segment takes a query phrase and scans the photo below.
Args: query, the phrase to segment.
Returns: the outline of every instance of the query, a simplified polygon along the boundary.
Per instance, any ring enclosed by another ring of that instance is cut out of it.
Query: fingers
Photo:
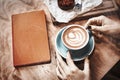
[[[58,61],[57,62],[57,67],[59,71],[61,74],[62,75],[65,77],[65,75],[66,75],[64,70],[63,69],[60,65]]]
[[[97,16],[99,17],[95,17],[91,18],[86,22],[85,27],[92,30],[101,32],[106,34],[110,32],[112,27],[110,26],[113,25],[115,22],[108,18],[104,16]],[[111,23],[112,22],[114,23]]]
[[[70,51],[68,51],[66,59],[67,63],[69,66],[74,65],[74,63],[69,52]]]
[[[89,63],[88,56],[85,60],[84,65],[84,71],[85,73],[89,73],[90,72]]]
[[[90,74],[89,61],[87,56],[84,63],[84,70],[83,71],[86,76],[84,80],[90,80]]]
[[[105,21],[109,21],[108,20],[105,16],[97,16],[99,17],[95,17],[91,18],[86,22],[85,27],[89,29],[91,27],[92,30],[102,32],[106,30],[104,29],[103,28],[107,27],[105,25],[109,23]]]
[[[74,63],[69,52],[70,51],[68,51],[66,60],[68,65],[72,71],[76,71],[74,70],[78,69]]]
[[[60,73],[58,66],[56,69],[57,76],[62,79],[65,77]]]
[[[57,76],[63,80],[64,79],[65,80],[65,79],[69,80],[73,79],[71,80],[77,80],[81,78],[84,79],[85,77],[84,78],[85,75],[89,77],[88,73],[90,73],[86,71],[90,70],[89,69],[88,67],[89,67],[88,61],[89,62],[88,60],[85,60],[85,66],[84,70],[84,71],[83,71],[78,69],[71,58],[71,56],[69,52],[68,51],[66,60],[67,64],[65,63],[59,54],[55,54],[57,55],[57,66],[56,70]],[[87,72],[86,73],[84,72],[85,71]]]
[[[105,27],[101,26],[97,26],[91,25],[91,30],[100,32],[104,32],[106,30],[102,29]]]
[[[56,53],[57,59],[57,67],[56,71],[58,76],[62,79],[69,78],[71,74],[72,75],[75,71],[77,71],[78,68],[76,67],[72,59],[71,60],[71,56],[68,51],[66,61],[68,63],[65,63],[60,55]]]
[[[102,19],[100,15],[99,17],[95,17],[91,18],[86,22],[85,26],[86,28],[90,25],[98,25],[96,26],[101,25],[102,25]]]
[[[59,69],[59,71],[60,71],[62,75],[66,76],[66,75],[70,74],[70,71],[68,65],[65,63],[60,55],[56,53],[57,57],[57,65]]]
[[[67,66],[65,62],[63,60],[61,56],[57,53],[56,52],[57,59],[60,64],[64,69],[65,67],[66,66]]]

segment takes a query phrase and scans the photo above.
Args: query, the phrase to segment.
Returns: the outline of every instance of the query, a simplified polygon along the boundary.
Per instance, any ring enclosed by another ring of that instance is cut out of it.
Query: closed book
[[[13,60],[14,66],[20,66],[33,64],[49,62],[50,60],[50,54],[48,35],[47,30],[48,32],[46,25],[46,21],[45,14],[43,10],[39,11],[35,11],[24,13],[12,15],[12,35],[13,51]]]

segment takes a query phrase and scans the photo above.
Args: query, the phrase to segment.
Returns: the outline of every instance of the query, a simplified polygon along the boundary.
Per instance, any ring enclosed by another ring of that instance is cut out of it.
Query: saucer
[[[83,48],[78,50],[69,50],[67,47],[66,48],[62,42],[61,37],[62,33],[65,28],[65,27],[61,29],[57,34],[55,40],[56,38],[55,42],[55,46],[58,53],[64,58],[66,58],[68,50],[70,51],[71,56],[73,60],[74,61],[78,61],[82,60],[87,56],[91,54],[94,48],[95,43],[94,42],[94,37],[92,36],[90,31],[88,30],[90,36],[88,44],[87,43],[86,47]]]

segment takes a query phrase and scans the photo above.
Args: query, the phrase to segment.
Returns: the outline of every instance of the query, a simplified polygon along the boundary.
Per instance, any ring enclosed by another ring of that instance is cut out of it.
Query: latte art
[[[70,27],[65,30],[63,35],[63,39],[65,46],[67,46],[69,48],[79,48],[83,46],[85,43],[86,45],[87,38],[88,40],[87,36],[87,32],[85,31],[86,30],[78,26],[73,26],[75,27]]]
[[[66,43],[71,46],[78,46],[82,45],[82,44],[85,40],[84,35],[85,37],[84,33],[83,35],[81,31],[77,29],[78,30],[74,29],[72,30],[67,34],[65,36]]]

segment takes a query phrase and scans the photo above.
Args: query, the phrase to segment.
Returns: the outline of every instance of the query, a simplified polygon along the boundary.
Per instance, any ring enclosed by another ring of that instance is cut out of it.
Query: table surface
[[[48,11],[41,2],[42,1],[31,1],[27,0],[15,1],[5,0],[1,0],[0,5],[1,6],[0,11],[0,44],[1,42],[0,50],[1,54],[0,55],[0,79],[3,80],[59,80],[59,79],[56,74],[56,64],[55,45],[55,37],[58,31],[62,28],[67,25],[73,24],[77,24],[84,25],[88,18],[80,19],[82,18],[77,18],[73,20],[68,23],[57,23],[55,22],[53,26],[53,24],[49,13],[47,13]],[[45,12],[46,10],[47,23],[49,38],[50,47],[51,53],[50,51],[51,57],[51,62],[46,64],[41,64],[30,66],[28,66],[16,68],[13,65],[12,49],[11,44],[12,44],[11,33],[11,20],[10,16],[15,13],[19,13],[28,11],[37,10],[41,10],[39,9],[44,8]],[[94,37],[95,39],[95,47],[93,53],[89,56],[90,62],[91,79],[94,80],[99,80],[113,67],[116,62],[120,60],[120,45],[118,45],[119,42],[120,44],[120,41],[115,41],[115,39],[109,36],[103,36],[104,40],[98,39],[98,37]],[[120,21],[120,18],[116,12],[115,13],[111,13],[111,12],[110,13],[106,13],[102,14],[104,15],[111,18],[111,19]],[[83,65],[84,61],[80,61],[82,62],[75,62],[75,63],[81,70],[83,67]],[[94,16],[90,16],[89,18],[92,17]],[[109,41],[108,39],[109,37]],[[39,7],[40,6],[42,7]],[[116,46],[117,45],[117,48]]]
[[[119,44],[116,42],[114,42],[115,39],[109,36],[103,35],[104,40],[100,39],[96,36],[94,36],[95,40],[95,47],[93,53],[89,56],[90,62],[91,80],[99,80],[112,68],[115,64],[116,63],[120,60],[120,56],[119,52],[120,54],[119,48],[120,50],[120,45],[119,45],[116,47],[115,48],[116,44]],[[77,24],[81,25],[85,26],[84,25],[87,20],[88,19],[81,20],[78,18],[74,20],[73,20],[70,22],[66,24],[61,24],[57,23],[55,24],[57,28],[62,28],[64,26],[72,24]],[[112,12],[108,13],[106,13],[102,14],[114,20],[119,21],[120,21],[120,19],[117,13],[118,12]],[[81,70],[83,67],[83,65],[84,61],[80,61],[82,62],[75,62],[75,63]],[[94,16],[89,16],[92,17]],[[98,14],[97,16],[99,16]]]
[[[115,44],[114,40],[115,39],[109,36],[104,36],[102,37],[106,40],[105,41],[98,38],[99,37],[94,37],[95,39],[95,48],[93,52],[89,57],[90,61],[91,80],[99,80],[114,66],[120,59],[119,48],[120,50],[120,45],[119,45],[116,47],[115,47],[117,43],[117,41]],[[48,79],[55,80],[59,79],[57,78],[55,70],[56,66],[55,52],[55,48],[53,44],[52,48],[54,49],[50,49],[54,52],[51,52],[51,59],[52,59],[50,64],[47,65],[49,66],[43,67],[45,68],[41,67],[42,69],[40,70],[46,70],[46,71],[41,73],[41,77],[42,76],[48,75]],[[74,24],[84,25],[87,20],[87,19],[82,20],[78,18],[75,19],[68,23],[57,23],[55,22],[53,27],[55,28],[48,28],[52,30],[51,31],[50,34],[52,33],[52,36],[50,35],[51,43],[55,44],[54,43],[55,41],[55,37],[58,31],[62,28],[67,25]],[[118,20],[120,20],[117,13],[116,12],[113,12],[109,13],[102,14],[114,20],[120,21]],[[84,59],[83,61],[77,62],[74,63],[81,69],[83,69]],[[47,67],[47,70],[46,68]]]

